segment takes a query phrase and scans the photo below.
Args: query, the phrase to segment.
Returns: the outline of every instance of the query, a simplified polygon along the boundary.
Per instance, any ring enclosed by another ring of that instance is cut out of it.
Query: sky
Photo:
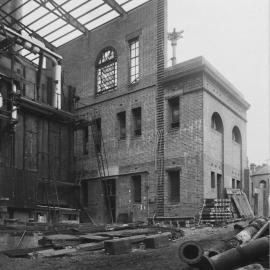
[[[269,40],[269,27],[270,21],[269,17],[270,5],[270,1],[266,0],[168,0],[168,30],[171,32],[175,26],[177,31],[184,30],[183,38],[178,41],[177,52],[177,61],[181,62],[202,55],[213,65],[243,94],[245,98],[251,105],[247,117],[248,121],[247,126],[247,152],[249,163],[253,163],[260,164],[269,162],[269,124],[270,120],[269,113],[269,100],[270,102],[269,79],[270,71],[269,66],[270,60],[269,53],[270,49]],[[168,56],[171,57],[170,45],[168,45]]]

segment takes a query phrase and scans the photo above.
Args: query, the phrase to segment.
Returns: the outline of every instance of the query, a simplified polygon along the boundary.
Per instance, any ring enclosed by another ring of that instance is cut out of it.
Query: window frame
[[[142,107],[137,107],[132,109],[132,120],[133,132],[132,132],[134,137],[138,137],[142,136]],[[139,116],[138,118],[136,117]]]
[[[95,87],[96,95],[100,95],[114,90],[117,88],[118,80],[117,76],[118,74],[118,59],[116,50],[112,47],[110,46],[105,48],[98,54],[95,65]],[[113,86],[112,86],[107,89],[99,90],[99,70],[103,69],[111,65],[112,65],[113,65],[113,70],[112,68],[113,73],[112,78],[113,76]],[[114,55],[112,59],[109,59],[101,63],[100,62],[105,54],[110,51],[114,53]]]
[[[129,58],[129,85],[133,85],[139,82],[140,78],[140,40],[139,36],[136,36],[129,40],[128,39]],[[133,76],[132,71],[133,67],[135,71],[134,75]],[[135,43],[135,47],[136,48],[132,49],[132,45],[134,45]],[[132,51],[135,51],[134,56],[132,56]],[[132,63],[134,59],[135,65],[132,64]],[[134,80],[132,80],[132,77],[134,77]]]
[[[169,121],[169,128],[172,129],[178,129],[180,126],[180,97],[178,96],[176,97],[172,97],[168,99],[168,103]],[[173,112],[176,111],[177,107],[178,108],[178,121],[175,121],[175,119],[173,119],[177,117],[176,115],[175,117]]]

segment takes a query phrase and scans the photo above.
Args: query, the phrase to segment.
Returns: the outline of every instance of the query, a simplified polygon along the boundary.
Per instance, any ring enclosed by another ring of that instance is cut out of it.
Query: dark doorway
[[[107,210],[108,215],[111,222],[115,222],[116,220],[116,183],[115,179],[109,179],[103,181],[103,187],[105,198],[105,199]]]
[[[221,174],[217,174],[217,197],[218,199],[222,198],[222,176]]]

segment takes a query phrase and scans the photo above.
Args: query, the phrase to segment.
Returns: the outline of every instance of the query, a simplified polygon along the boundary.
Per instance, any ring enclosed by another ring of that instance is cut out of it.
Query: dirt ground
[[[190,269],[187,265],[180,261],[178,254],[178,248],[181,243],[187,240],[195,240],[204,242],[205,245],[210,245],[221,239],[225,240],[231,238],[233,234],[233,224],[231,224],[226,227],[215,228],[207,227],[194,230],[195,229],[184,229],[185,233],[184,237],[171,242],[169,247],[157,249],[141,249],[133,250],[130,254],[120,255],[110,255],[104,254],[104,251],[86,252],[80,252],[75,255],[58,258],[17,259],[13,259],[4,255],[0,255],[0,269],[11,270],[27,270],[31,269],[44,270],[58,269],[73,270],[97,270],[101,269],[108,270],[143,270],[147,269],[164,270],[182,270]]]

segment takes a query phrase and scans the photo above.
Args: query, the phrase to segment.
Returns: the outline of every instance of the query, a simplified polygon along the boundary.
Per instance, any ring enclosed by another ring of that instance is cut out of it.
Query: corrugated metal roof
[[[10,4],[10,2],[15,0],[8,0],[0,5],[0,17],[2,24],[6,25],[21,32],[31,36],[41,41],[52,50],[82,35],[86,35],[88,31],[90,31],[103,24],[119,16],[123,16],[129,11],[150,0],[72,0],[23,0],[21,4],[15,6],[7,12],[5,10],[5,6]],[[38,56],[24,48],[19,48],[21,55],[32,61],[37,60]],[[19,19],[14,16],[19,13],[23,14]]]

